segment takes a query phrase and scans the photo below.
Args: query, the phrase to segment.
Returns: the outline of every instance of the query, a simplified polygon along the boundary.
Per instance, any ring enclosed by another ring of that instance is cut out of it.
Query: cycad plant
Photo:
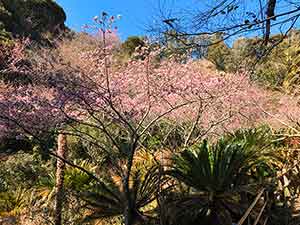
[[[187,186],[188,190],[185,194],[179,194],[175,192],[166,200],[165,205],[167,211],[170,215],[169,224],[190,224],[230,225],[241,216],[250,204],[248,197],[256,194],[259,189],[271,181],[266,178],[271,177],[273,170],[273,164],[276,159],[276,155],[272,149],[269,134],[265,129],[255,129],[253,130],[240,130],[231,135],[226,135],[215,143],[211,144],[206,140],[174,157],[174,164],[167,173],[181,183],[183,183]]]
[[[87,210],[87,213],[83,222],[98,221],[119,217],[124,214],[126,206],[126,196],[120,179],[110,176],[101,183],[98,182],[92,189],[91,191],[86,191],[81,193],[81,198],[86,202],[85,206]],[[149,221],[155,220],[152,216],[157,204],[155,203],[158,193],[158,188],[165,182],[161,179],[158,166],[153,166],[145,174],[141,174],[138,170],[133,172],[130,181],[131,205],[130,209],[132,212],[134,224],[141,224],[150,223]]]

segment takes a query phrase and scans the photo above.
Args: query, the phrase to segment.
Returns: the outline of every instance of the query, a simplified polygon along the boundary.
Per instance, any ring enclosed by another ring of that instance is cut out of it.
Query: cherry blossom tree
[[[247,74],[220,74],[216,72],[207,72],[196,61],[190,60],[183,64],[173,59],[160,59],[161,49],[146,45],[135,52],[139,57],[134,58],[125,63],[120,64],[114,55],[115,43],[107,40],[112,32],[110,28],[115,18],[103,13],[101,18],[94,18],[104,42],[92,49],[87,48],[80,51],[68,51],[63,47],[65,43],[58,43],[55,50],[42,50],[31,59],[30,67],[24,67],[15,63],[26,56],[24,48],[11,55],[13,60],[8,62],[7,70],[26,71],[31,77],[31,82],[25,84],[0,81],[0,125],[2,137],[13,131],[28,135],[41,140],[53,130],[60,134],[76,136],[95,145],[97,149],[109,158],[122,178],[122,185],[127,201],[124,210],[125,225],[130,225],[134,223],[133,204],[130,191],[130,182],[134,156],[142,148],[140,141],[151,127],[162,120],[183,127],[183,134],[186,146],[191,145],[205,137],[210,137],[242,127],[254,126],[266,122],[270,116],[265,112],[274,111],[274,103],[272,97],[272,93],[250,82]],[[47,152],[62,161],[83,171],[96,181],[101,182],[98,176],[73,163],[66,159],[61,146],[60,153]],[[97,130],[101,137],[101,140],[79,128],[79,125]],[[117,153],[125,153],[126,158],[124,167],[118,164]],[[61,173],[57,174],[62,190],[63,164],[58,163]],[[61,143],[65,146],[65,137],[60,136]],[[61,212],[60,204],[57,210]]]

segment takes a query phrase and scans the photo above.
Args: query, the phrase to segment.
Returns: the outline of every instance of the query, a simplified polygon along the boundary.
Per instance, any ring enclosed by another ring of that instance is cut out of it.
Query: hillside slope
[[[56,3],[52,0],[0,0],[0,40],[11,37],[29,37],[33,40],[41,42],[52,38],[58,35],[62,31],[67,29],[64,23],[66,19],[66,15],[63,9]]]

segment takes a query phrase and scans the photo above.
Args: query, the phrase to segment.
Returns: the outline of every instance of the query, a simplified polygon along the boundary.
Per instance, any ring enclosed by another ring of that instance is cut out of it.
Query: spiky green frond
[[[214,224],[224,224],[228,225],[232,223],[231,215],[238,215],[248,207],[241,199],[241,193],[255,194],[258,189],[263,185],[266,179],[272,177],[273,167],[277,159],[276,154],[270,142],[271,137],[268,129],[263,128],[257,129],[241,130],[229,135],[224,136],[215,143],[210,143],[206,140],[195,146],[182,152],[174,157],[174,162],[167,174],[191,188],[190,192],[186,194],[179,194],[173,193],[170,198],[165,202],[168,212],[179,211],[174,214],[179,215],[178,220],[185,218],[197,223],[200,220],[205,224],[210,224],[214,221]],[[189,212],[185,212],[188,207]],[[207,220],[207,223],[202,221]],[[263,170],[262,174],[260,170]]]

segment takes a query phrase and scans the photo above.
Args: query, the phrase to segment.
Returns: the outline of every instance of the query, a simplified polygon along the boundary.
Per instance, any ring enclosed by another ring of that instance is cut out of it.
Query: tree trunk
[[[62,160],[58,159],[57,158],[56,177],[56,183],[55,187],[56,191],[55,199],[55,203],[54,214],[55,212],[54,219],[54,224],[57,225],[62,225],[62,213],[64,198],[64,180],[65,164]],[[66,137],[64,134],[59,134],[58,137],[57,155],[62,158],[66,157],[67,148],[67,144]]]
[[[132,140],[133,144],[131,150],[129,154],[127,165],[127,173],[125,178],[125,182],[123,183],[124,187],[124,191],[126,199],[126,205],[124,215],[125,221],[125,225],[133,225],[134,219],[134,213],[132,196],[131,196],[129,183],[133,161],[135,150],[135,146],[136,142]]]
[[[129,182],[130,172],[128,172],[128,173],[125,179],[124,187],[124,191],[126,199],[126,205],[124,214],[125,224],[126,225],[133,225],[134,220],[133,215],[133,203],[131,198],[132,198],[130,191]],[[129,165],[129,169],[128,171],[131,171],[132,161],[130,161]]]
[[[124,214],[125,220],[125,225],[133,225],[133,216],[132,209],[129,202],[128,204],[127,202],[127,206],[125,210],[125,216]]]
[[[276,20],[275,13],[276,0],[268,0],[267,8],[266,13],[266,22],[265,35],[264,40],[266,46],[268,44],[271,32],[271,19],[274,20]]]
[[[123,180],[123,184],[124,192],[126,200],[126,206],[124,212],[125,225],[133,225],[135,221],[136,211],[134,199],[132,199],[129,182],[130,180],[131,172],[133,164],[133,161],[139,137],[138,137],[137,133],[134,133],[130,138],[131,144],[132,142],[130,149],[128,157],[126,174]]]

